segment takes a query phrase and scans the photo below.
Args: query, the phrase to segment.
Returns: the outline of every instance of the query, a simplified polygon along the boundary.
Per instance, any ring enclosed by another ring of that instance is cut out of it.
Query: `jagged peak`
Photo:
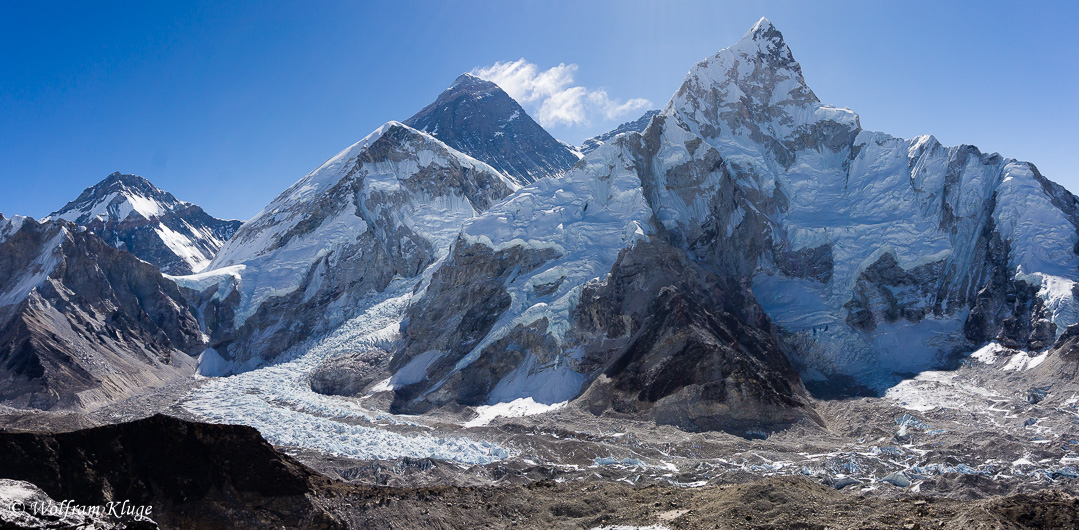
[[[132,174],[127,174],[115,171],[99,182],[98,186],[107,186],[119,184],[129,185],[146,186],[154,187],[150,181],[141,176]]]
[[[781,39],[782,35],[766,17],[761,17],[755,25],[743,35],[742,39],[750,39],[755,40],[770,39],[777,36]]]
[[[479,89],[483,90],[500,89],[497,84],[474,75],[470,73],[463,73],[455,79],[447,91],[451,91],[463,89]]]
[[[113,218],[117,220],[123,219],[130,213],[136,213],[148,219],[188,204],[178,200],[169,193],[158,188],[145,178],[137,175],[118,172],[112,173],[94,185],[85,189],[77,198],[42,220],[64,219],[78,223],[85,223],[98,218],[102,219]]]

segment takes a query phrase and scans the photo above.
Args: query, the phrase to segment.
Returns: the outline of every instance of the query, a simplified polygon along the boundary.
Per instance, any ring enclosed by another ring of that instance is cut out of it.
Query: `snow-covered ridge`
[[[0,242],[18,231],[27,219],[27,217],[23,216],[15,215],[11,218],[7,218],[2,214],[0,214]]]
[[[242,296],[239,324],[252,314],[264,298],[288,294],[300,286],[313,263],[326,256],[336,248],[352,243],[361,235],[375,230],[370,223],[385,222],[401,225],[430,239],[435,248],[446,249],[461,225],[485,207],[474,203],[459,188],[430,186],[424,179],[450,167],[486,175],[489,185],[497,183],[507,192],[517,187],[516,183],[489,166],[451,148],[429,135],[392,120],[339,153],[288,189],[242,227],[230,242],[224,246],[208,270],[214,270],[241,264],[246,265],[239,285]],[[311,219],[313,205],[321,201],[332,207],[311,231],[293,236],[299,226]],[[388,156],[376,160],[369,150],[374,147],[393,150]],[[388,133],[401,136],[378,144]]]
[[[52,229],[54,233],[49,240],[37,248],[27,249],[34,252],[34,258],[14,276],[0,283],[3,289],[0,293],[0,307],[17,304],[25,300],[30,293],[41,285],[49,276],[62,258],[59,247],[70,236],[67,226],[61,225]],[[35,221],[25,217],[17,216],[10,220],[0,218],[0,244],[7,238],[4,233],[9,230],[7,236],[11,236],[28,223],[36,225]],[[23,249],[10,249],[11,252]]]
[[[279,354],[303,333],[323,333],[354,315],[360,299],[383,288],[396,277],[414,277],[445,254],[463,224],[519,187],[515,181],[492,167],[450,147],[433,136],[397,122],[388,122],[307,174],[237,231],[205,272],[194,277],[175,277],[176,282],[200,291],[213,290],[210,302],[228,304],[229,319],[217,322],[213,343],[228,344],[214,349],[232,366],[231,371],[250,368]],[[312,326],[301,334],[293,326]]]

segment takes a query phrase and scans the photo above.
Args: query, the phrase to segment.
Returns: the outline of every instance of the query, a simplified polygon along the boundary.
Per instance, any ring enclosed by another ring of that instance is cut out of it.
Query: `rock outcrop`
[[[129,507],[151,507],[151,518],[165,528],[217,527],[227,520],[251,528],[332,528],[345,526],[306,495],[327,481],[292,458],[274,449],[253,427],[196,423],[161,415],[140,420],[65,433],[0,433],[0,477],[33,483],[54,499],[69,499],[78,505],[90,506],[127,501]]]

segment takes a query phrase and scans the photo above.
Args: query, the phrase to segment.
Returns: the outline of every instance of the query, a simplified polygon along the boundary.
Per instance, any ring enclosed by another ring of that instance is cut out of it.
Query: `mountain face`
[[[202,317],[211,336],[210,347],[202,357],[200,372],[214,375],[244,370],[272,360],[299,341],[327,332],[362,310],[363,299],[386,288],[395,277],[415,277],[444,255],[461,225],[511,193],[518,184],[493,168],[451,148],[434,137],[397,122],[390,122],[346,149],[292,186],[243,226],[223,248],[205,273],[175,278],[178,283],[201,293]]]
[[[878,389],[896,380],[896,374],[929,370],[992,340],[1031,350],[1046,349],[1079,315],[1073,288],[1079,277],[1079,200],[1029,164],[981,152],[972,146],[944,147],[929,135],[909,140],[862,130],[853,111],[822,104],[808,86],[781,34],[764,18],[735,45],[695,65],[666,107],[639,133],[627,133],[594,150],[564,176],[527,186],[469,223],[409,313],[402,347],[391,362],[396,411],[420,411],[450,403],[498,403],[526,396],[547,404],[578,398],[592,409],[644,414],[689,428],[737,427],[738,410],[758,411],[779,423],[798,413],[804,393],[799,377],[813,385],[852,379]]]
[[[101,403],[127,397],[192,375],[196,366],[192,355],[202,350],[202,336],[195,315],[175,284],[162,276],[155,267],[113,247],[85,229],[61,220],[41,223],[21,217],[21,227],[0,241],[0,401],[15,407],[92,409]]]
[[[431,104],[404,122],[408,126],[428,133],[455,149],[486,163],[524,185],[542,178],[562,174],[576,163],[579,157],[573,149],[555,139],[529,116],[520,105],[495,84],[469,74],[463,74]]]
[[[620,124],[619,126],[612,130],[607,132],[585,140],[579,148],[579,152],[586,155],[608,142],[618,135],[629,132],[642,132],[647,126],[652,117],[658,114],[660,110],[649,110],[636,120]]]
[[[85,227],[115,247],[130,252],[143,260],[158,266],[164,273],[178,275],[200,271],[207,266],[215,254],[241,225],[241,221],[216,219],[207,214],[198,206],[177,200],[174,196],[157,188],[144,178],[117,172],[110,175],[96,185],[86,189],[78,198],[50,215],[47,219],[63,219]]]

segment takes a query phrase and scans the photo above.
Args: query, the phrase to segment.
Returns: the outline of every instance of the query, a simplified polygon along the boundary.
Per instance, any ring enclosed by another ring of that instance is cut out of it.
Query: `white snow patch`
[[[476,427],[488,425],[493,420],[498,417],[521,417],[539,414],[559,409],[567,405],[568,401],[552,404],[537,403],[530,397],[516,399],[510,402],[475,407],[476,417],[464,423],[463,427]]]

